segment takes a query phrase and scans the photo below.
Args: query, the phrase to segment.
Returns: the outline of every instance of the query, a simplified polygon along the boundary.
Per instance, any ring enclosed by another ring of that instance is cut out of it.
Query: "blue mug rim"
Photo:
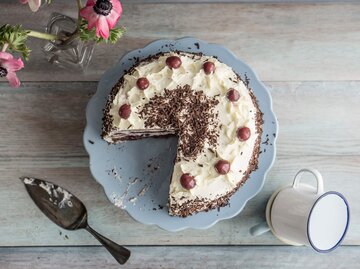
[[[340,193],[336,191],[329,191],[322,194],[322,195],[317,198],[310,211],[308,216],[307,223],[307,237],[312,248],[316,251],[320,253],[326,253],[330,252],[334,250],[338,247],[345,237],[346,234],[348,230],[350,219],[350,210],[348,202],[346,198]],[[347,210],[347,222],[343,233],[339,240],[334,246],[329,249],[325,249],[325,250],[317,248],[312,241],[310,236],[309,233],[309,223],[312,212],[318,202],[324,197],[331,194],[334,194],[342,198],[346,206]]]

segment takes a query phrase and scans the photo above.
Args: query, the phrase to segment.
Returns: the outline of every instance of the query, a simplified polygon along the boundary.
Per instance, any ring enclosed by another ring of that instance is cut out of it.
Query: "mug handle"
[[[271,230],[270,229],[268,225],[267,226],[267,222],[263,222],[261,223],[260,223],[252,227],[251,227],[249,231],[252,236],[258,236],[267,232]]]
[[[306,169],[301,169],[296,175],[294,179],[292,187],[296,189],[299,185],[300,180],[303,173],[306,172],[312,173],[315,177],[317,181],[317,194],[319,195],[323,193],[324,192],[324,188],[323,179],[319,171],[315,169],[309,168],[311,169],[308,169],[304,168]]]

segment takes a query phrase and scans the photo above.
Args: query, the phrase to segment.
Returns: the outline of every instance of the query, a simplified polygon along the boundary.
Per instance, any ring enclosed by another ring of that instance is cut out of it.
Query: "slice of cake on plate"
[[[257,168],[262,128],[262,115],[254,95],[247,85],[231,68],[214,57],[182,52],[170,52],[156,55],[138,63],[121,78],[113,88],[104,111],[102,138],[111,143],[153,136],[174,135],[178,136],[178,148],[172,177],[169,181],[169,215],[185,217],[203,211],[227,205],[230,197],[244,184],[251,172]]]

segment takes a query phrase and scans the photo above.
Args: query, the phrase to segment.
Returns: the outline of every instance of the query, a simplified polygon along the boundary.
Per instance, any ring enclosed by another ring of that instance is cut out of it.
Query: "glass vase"
[[[46,57],[49,62],[60,67],[72,70],[85,72],[91,60],[95,43],[92,41],[83,41],[78,37],[64,42],[62,41],[47,41],[43,48]],[[77,20],[62,14],[56,13],[52,13],[49,19],[46,29],[46,33],[57,35],[61,37],[61,38],[68,37],[77,29]]]

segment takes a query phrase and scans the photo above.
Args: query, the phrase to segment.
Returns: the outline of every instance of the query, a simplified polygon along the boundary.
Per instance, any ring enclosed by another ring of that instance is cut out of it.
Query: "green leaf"
[[[85,21],[83,19],[80,25],[79,32],[80,39],[84,41],[88,41],[92,40],[96,42],[96,43],[100,43],[101,42],[114,44],[115,43],[125,34],[126,30],[124,27],[120,27],[114,28],[110,30],[109,38],[107,39],[102,38],[104,37],[97,37],[96,34],[96,29],[94,28],[90,30],[88,30],[88,23]]]
[[[21,53],[25,60],[28,60],[30,52],[31,51],[29,47],[27,47],[26,43],[29,31],[25,30],[23,30],[21,25],[17,25],[13,26],[8,24],[6,24],[0,27],[0,46],[2,47],[6,44],[8,44],[8,49],[13,52],[17,52]]]
[[[109,42],[113,44],[114,44],[126,33],[126,29],[123,27],[119,27],[121,28],[114,28],[110,30],[110,33],[109,38],[104,42]]]

